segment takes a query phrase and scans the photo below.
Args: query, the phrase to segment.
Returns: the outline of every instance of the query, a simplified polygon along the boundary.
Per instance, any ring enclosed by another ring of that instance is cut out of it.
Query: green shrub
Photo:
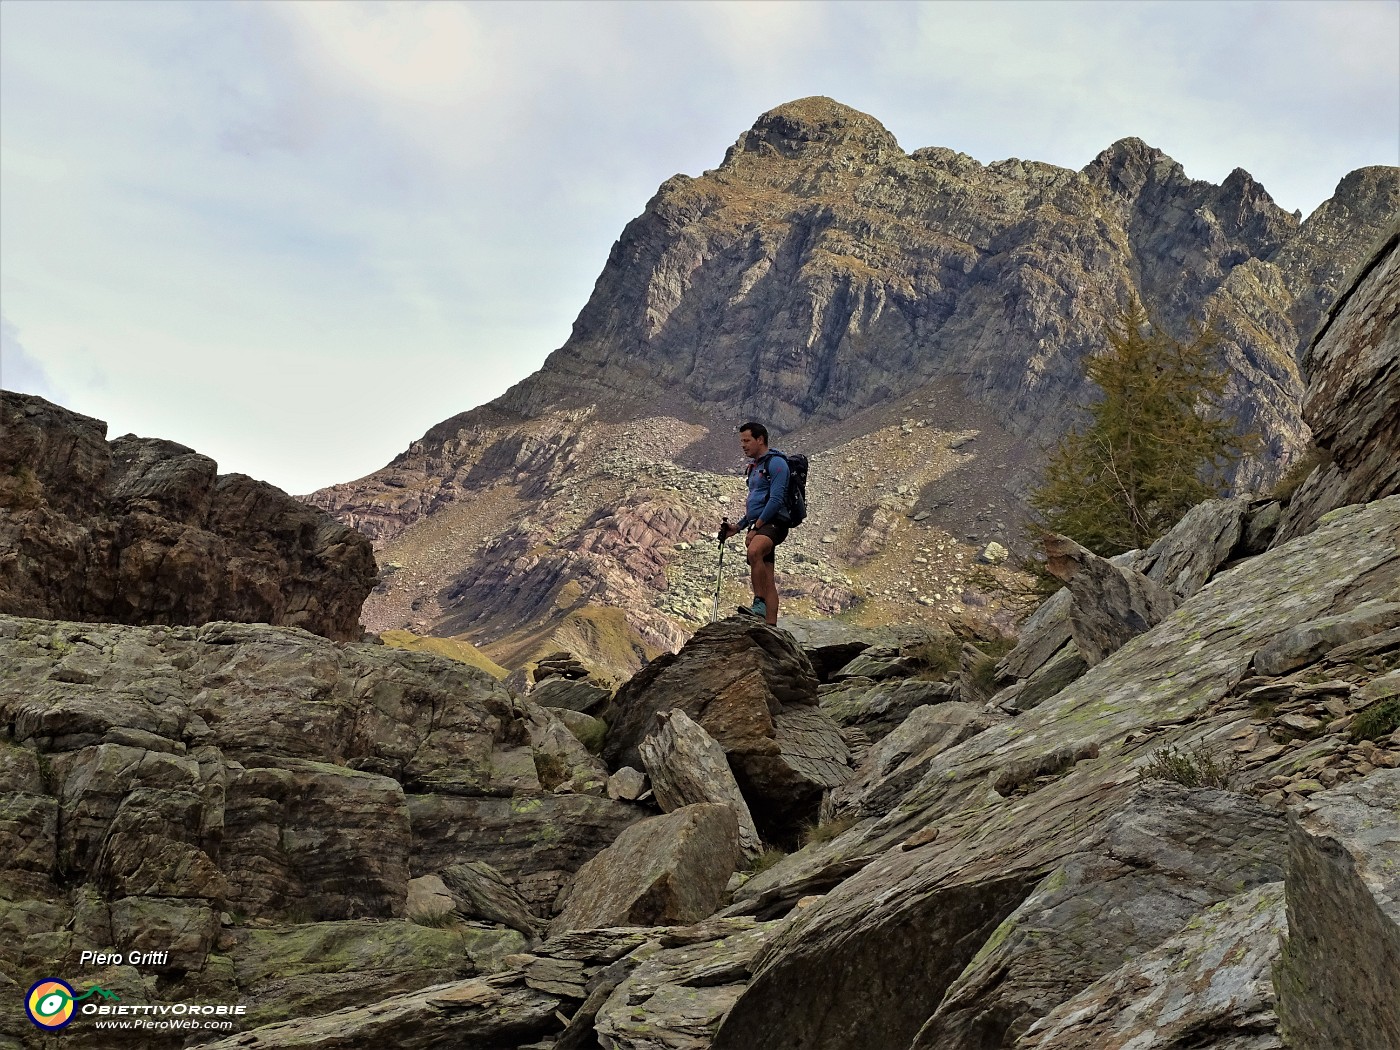
[[[1378,740],[1391,734],[1400,726],[1400,697],[1393,697],[1370,705],[1355,716],[1350,727],[1350,737],[1353,742],[1364,740]]]
[[[457,918],[455,912],[451,909],[439,911],[418,911],[407,914],[409,921],[419,926],[437,929],[446,929],[457,925]]]
[[[1220,409],[1230,373],[1216,352],[1221,339],[1209,320],[1197,327],[1190,342],[1180,342],[1152,322],[1143,306],[1134,301],[1105,330],[1105,348],[1085,358],[1085,375],[1098,389],[1098,397],[1085,407],[1089,420],[1064,435],[1050,452],[1042,484],[1028,498],[1047,530],[1069,536],[1103,557],[1147,546],[1169,530],[1191,507],[1224,491],[1232,465],[1256,446],[1255,438],[1235,433],[1233,420]]]
[[[988,654],[977,660],[970,669],[970,676],[975,687],[985,693],[990,694],[996,691],[997,679],[997,667],[1000,662],[1000,657]]]
[[[803,828],[801,840],[803,846],[824,843],[834,839],[855,825],[856,821],[854,817],[849,815],[831,819],[814,825],[808,825]]]
[[[1271,494],[1273,498],[1283,503],[1289,502],[1296,491],[1312,472],[1316,468],[1331,461],[1331,454],[1314,446],[1309,446],[1284,472],[1275,484]]]
[[[941,680],[959,671],[962,643],[956,636],[946,635],[933,638],[912,650],[909,657],[924,668],[919,674],[920,678]]]
[[[1229,786],[1229,778],[1234,771],[1232,762],[1220,759],[1203,744],[1188,752],[1171,744],[1154,752],[1151,759],[1139,772],[1139,778],[1143,780],[1155,779],[1173,781],[1189,788],[1208,787],[1224,788]]]
[[[770,847],[751,859],[745,870],[752,875],[757,875],[773,867],[789,855],[784,851],[775,847]]]

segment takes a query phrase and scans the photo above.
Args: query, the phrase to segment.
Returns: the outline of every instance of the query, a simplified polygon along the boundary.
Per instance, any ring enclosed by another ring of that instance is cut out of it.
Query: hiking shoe
[[[740,613],[751,615],[761,619],[766,619],[766,602],[760,598],[755,598],[752,607],[737,607]]]

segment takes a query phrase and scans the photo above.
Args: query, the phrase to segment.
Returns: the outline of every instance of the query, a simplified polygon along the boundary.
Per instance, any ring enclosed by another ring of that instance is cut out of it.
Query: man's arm
[[[786,458],[775,454],[768,460],[769,486],[769,497],[758,517],[758,525],[773,523],[784,509],[790,473]]]

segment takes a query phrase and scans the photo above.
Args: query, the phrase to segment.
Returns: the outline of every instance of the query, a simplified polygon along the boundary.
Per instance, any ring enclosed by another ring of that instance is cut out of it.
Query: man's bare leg
[[[747,542],[747,559],[751,569],[751,583],[754,595],[764,600],[766,608],[766,623],[776,626],[778,610],[778,598],[773,563],[765,560],[774,547],[772,541],[769,537],[758,535],[749,535]]]

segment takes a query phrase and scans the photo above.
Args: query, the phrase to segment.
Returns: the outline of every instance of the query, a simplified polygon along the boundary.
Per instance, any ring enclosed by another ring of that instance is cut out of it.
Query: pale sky
[[[617,237],[667,177],[717,167],[727,147],[765,111],[792,99],[823,94],[877,117],[907,150],[946,145],[986,163],[1014,156],[1080,168],[1116,139],[1136,135],[1181,161],[1190,177],[1219,182],[1236,166],[1250,171],[1284,208],[1310,213],[1350,169],[1400,162],[1400,0],[1095,2],[595,2],[419,3],[0,0],[0,382],[109,421],[109,437],[128,432],[179,441],[217,459],[223,472],[242,471],[298,494],[375,471],[436,422],[494,398],[564,342]]]

